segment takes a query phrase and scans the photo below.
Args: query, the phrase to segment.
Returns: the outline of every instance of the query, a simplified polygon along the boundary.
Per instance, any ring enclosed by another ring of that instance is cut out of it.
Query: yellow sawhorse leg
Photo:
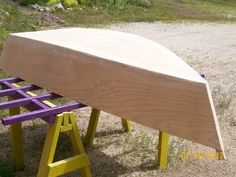
[[[88,147],[93,145],[93,143],[95,136],[98,122],[100,114],[100,110],[93,108],[91,114],[88,127],[87,129],[87,133],[85,137],[85,145],[88,146]]]
[[[168,148],[169,134],[165,132],[160,131],[159,134],[158,152],[158,163],[159,169],[165,169],[167,167],[168,161]]]
[[[130,133],[132,130],[131,122],[129,120],[122,118],[121,117],[122,126],[127,133]]]
[[[88,127],[86,136],[85,137],[85,145],[88,146],[92,146],[93,144],[93,143],[95,136],[98,122],[100,114],[100,110],[93,108],[92,109],[92,110],[90,118]],[[129,133],[132,131],[132,127],[130,121],[129,121],[126,119],[121,119],[122,123],[122,125],[125,131]]]
[[[225,160],[226,158],[225,157],[225,153],[224,155],[223,151],[217,150],[216,151],[217,158],[215,159],[221,160]]]
[[[89,161],[87,155],[85,154],[82,142],[76,123],[76,119],[72,112],[68,113],[63,113],[59,115],[56,117],[56,121],[54,124],[50,124],[48,129],[44,146],[40,162],[39,169],[37,176],[38,177],[54,177],[62,175],[78,169],[80,172],[82,177],[91,177],[91,174],[89,166]],[[73,148],[76,154],[75,156],[58,161],[57,162],[53,162],[54,157],[59,136],[59,134],[65,132],[67,132],[69,135],[72,142]]]
[[[24,168],[24,158],[23,145],[22,130],[21,123],[18,123],[11,125],[10,128],[11,139],[13,155],[13,162],[15,166],[16,170],[23,170]],[[10,116],[18,114],[20,114],[20,107],[17,107],[9,109],[9,114]]]

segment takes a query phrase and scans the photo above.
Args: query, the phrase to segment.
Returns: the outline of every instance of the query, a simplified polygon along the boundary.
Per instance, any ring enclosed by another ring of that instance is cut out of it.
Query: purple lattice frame
[[[0,103],[0,110],[6,109],[10,109],[16,107],[23,107],[30,111],[30,112],[23,113],[18,115],[10,116],[5,117],[1,119],[3,125],[8,125],[29,120],[32,120],[41,117],[41,118],[49,123],[54,123],[55,121],[55,116],[63,112],[70,111],[72,110],[81,108],[86,107],[86,105],[79,103],[72,102],[66,104],[53,107],[49,107],[49,106],[43,103],[43,101],[63,97],[59,95],[54,93],[48,93],[40,95],[34,96],[29,95],[27,92],[30,91],[42,89],[40,87],[33,85],[29,85],[17,87],[11,84],[25,81],[19,78],[6,78],[8,79],[4,79],[0,80],[0,85],[2,86],[2,90],[0,90],[0,97],[7,96],[11,98],[11,100],[9,101]]]

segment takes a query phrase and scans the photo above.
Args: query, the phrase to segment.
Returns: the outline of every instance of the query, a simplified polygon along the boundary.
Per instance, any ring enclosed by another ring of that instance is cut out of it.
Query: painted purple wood
[[[62,96],[52,93],[47,93],[47,94],[35,96],[33,97],[28,97],[14,100],[2,103],[0,103],[0,110],[5,109],[7,109],[19,106],[23,106],[28,104],[32,102],[33,99],[38,99],[36,100],[42,101],[50,99],[53,99],[61,97]]]
[[[43,109],[49,108],[50,107],[37,100],[32,100],[32,104],[26,105],[22,107],[24,107],[28,110],[33,111]],[[17,90],[16,92],[17,93],[12,96],[9,97],[12,97],[14,99],[25,98],[29,98],[33,97],[31,96],[25,92],[21,90]],[[55,116],[49,116],[44,118],[40,118],[49,123],[54,123],[55,121]],[[7,82],[3,82],[2,84],[4,88],[8,89],[13,88],[15,88],[11,83]]]
[[[51,115],[55,115],[63,112],[70,111],[74,109],[76,109],[85,107],[87,106],[79,103],[70,103],[68,104],[59,106],[46,109],[38,110],[31,112],[26,113],[18,115],[11,116],[3,118],[2,121],[3,125],[8,125],[13,124],[24,121],[35,119],[41,117],[46,117]]]
[[[11,83],[15,83],[20,82],[25,80],[19,78],[13,77],[11,78],[2,79],[0,80],[0,84],[3,82],[7,81],[7,82]]]
[[[0,80],[0,85],[6,90],[1,90],[0,92],[0,96],[2,95],[11,97],[14,100],[8,102],[0,103],[0,110],[3,109],[8,109],[13,107],[22,106],[31,111],[33,111],[27,113],[11,116],[6,117],[2,119],[3,126],[4,125],[15,124],[15,123],[33,119],[40,118],[48,122],[49,123],[54,123],[55,121],[55,115],[66,111],[71,111],[71,110],[80,108],[85,107],[85,105],[78,103],[72,103],[64,105],[52,107],[50,107],[42,102],[41,101],[49,99],[57,98],[61,97],[61,96],[54,93],[48,93],[43,95],[33,96],[30,95],[26,93],[27,91],[41,89],[41,88],[34,85],[24,86],[16,88],[16,87],[11,84],[13,83],[22,81],[22,79],[16,78],[10,78],[8,79],[4,79]]]
[[[17,90],[28,91],[40,89],[40,87],[33,85],[26,85],[28,86],[24,86],[16,88],[11,88],[3,90],[0,90],[0,97],[7,96],[15,94]],[[5,84],[7,82],[5,81],[1,84]]]
[[[45,109],[50,108],[49,106],[41,102],[36,99],[35,99],[31,101],[33,102],[32,103],[37,106],[41,108],[41,109]],[[49,116],[40,118],[49,123],[54,123],[55,121],[55,115],[51,115]],[[33,106],[32,104],[31,107]]]

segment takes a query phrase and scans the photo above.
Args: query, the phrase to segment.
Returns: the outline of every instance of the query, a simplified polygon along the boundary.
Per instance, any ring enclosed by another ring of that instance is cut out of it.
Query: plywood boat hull
[[[165,131],[173,135],[181,137],[223,151],[223,145],[212,99],[208,83],[202,78],[190,67],[179,58],[171,52],[158,44],[149,40],[134,35],[105,30],[87,29],[67,29],[29,33],[11,34],[1,55],[0,66],[3,70],[23,79],[69,98],[113,114],[119,116],[127,118],[133,121],[155,129]]]

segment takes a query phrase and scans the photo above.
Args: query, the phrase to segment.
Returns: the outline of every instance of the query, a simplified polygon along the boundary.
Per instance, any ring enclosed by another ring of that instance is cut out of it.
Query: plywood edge
[[[217,134],[219,141],[219,149],[215,149],[218,151],[221,151],[223,154],[224,159],[226,158],[225,154],[223,141],[222,136],[220,130],[219,121],[218,121],[215,108],[212,96],[210,89],[210,87],[208,83],[206,83],[206,87],[208,95],[211,108],[213,116],[213,117],[215,124]]]

